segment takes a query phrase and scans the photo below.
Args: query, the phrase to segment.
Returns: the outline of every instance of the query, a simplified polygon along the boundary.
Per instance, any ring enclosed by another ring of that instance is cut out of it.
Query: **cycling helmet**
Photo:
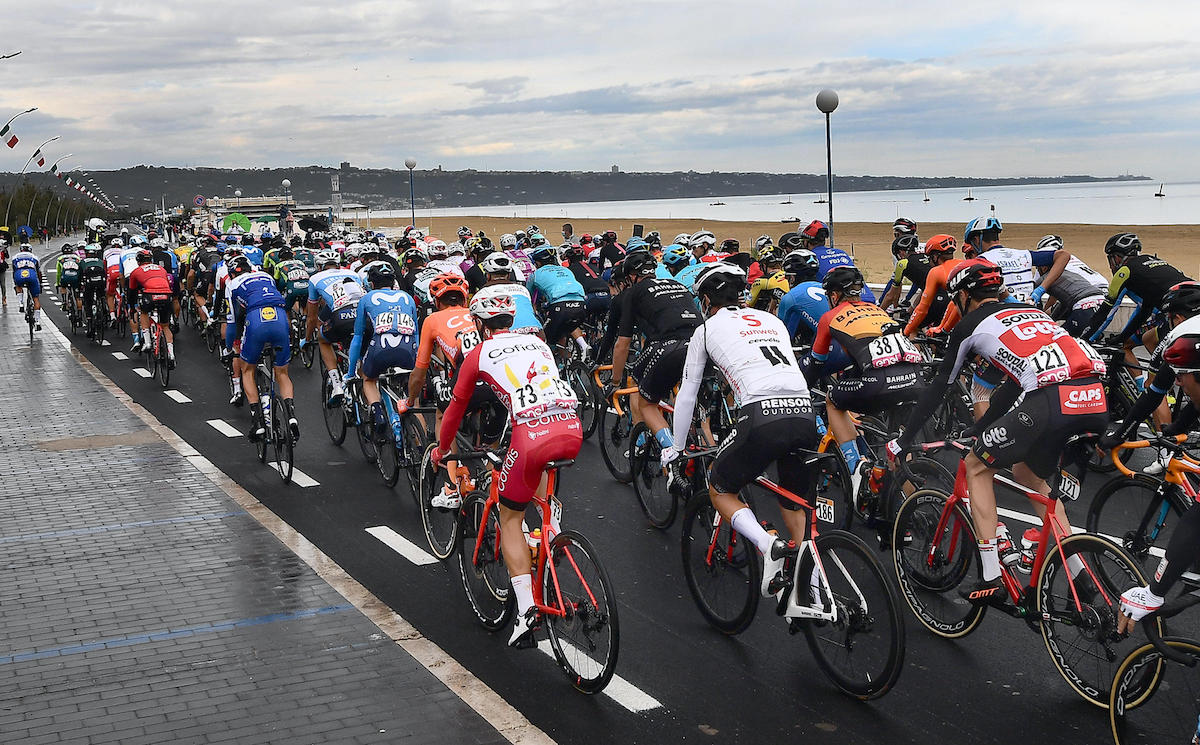
[[[501,285],[481,288],[470,301],[469,311],[472,316],[484,320],[506,316],[515,318],[516,306],[509,287]]]
[[[503,234],[500,238],[499,244],[501,249],[505,249],[514,248],[516,245],[516,237],[512,234]]]
[[[694,249],[700,246],[707,246],[711,247],[716,245],[716,240],[714,235],[709,231],[703,229],[692,234],[689,238],[688,243],[689,247]]]
[[[964,233],[964,242],[969,242],[972,235],[992,231],[998,233],[1002,231],[1002,226],[999,220],[993,217],[977,217],[967,223]]]
[[[351,243],[345,247],[343,254],[344,258],[348,260],[359,258],[363,252],[364,244],[357,242]]]
[[[917,231],[917,224],[913,221],[902,217],[896,219],[893,224],[893,231],[902,234],[910,234],[915,235]]]
[[[157,231],[151,228],[146,234],[147,239],[150,239],[158,237]]]
[[[1163,352],[1163,360],[1178,373],[1186,374],[1200,372],[1200,335],[1192,334],[1184,334],[1175,339]]]
[[[529,258],[536,262],[543,262],[550,263],[555,261],[557,257],[556,250],[551,246],[545,243],[540,244],[535,244],[529,253]]]
[[[807,225],[802,232],[802,236],[809,240],[818,241],[822,241],[828,238],[829,234],[828,226],[823,222],[818,220],[814,220]]]
[[[76,251],[76,247],[72,243],[68,242],[63,245],[61,251],[63,255],[71,254]]]
[[[97,229],[101,229],[103,225],[102,221],[95,219],[93,227]],[[120,235],[129,235],[129,231],[128,227],[123,226],[120,230]]]
[[[530,224],[525,232],[529,237],[531,241],[535,235],[543,234],[540,227],[535,224]]]
[[[686,246],[690,243],[691,233],[681,233],[676,235],[672,243]]]
[[[465,258],[467,252],[462,243],[455,241],[447,245],[447,256],[449,257],[456,256]]]
[[[531,247],[536,248],[541,246],[548,245],[548,240],[540,233],[529,233],[529,242]]]
[[[390,288],[394,285],[396,279],[395,272],[389,263],[383,262],[378,262],[371,265],[367,272],[367,279],[370,284],[377,289]]]
[[[664,249],[662,255],[662,263],[668,266],[674,266],[680,263],[689,263],[692,258],[692,254],[685,246],[677,244],[672,244]]]
[[[648,251],[642,250],[636,250],[627,254],[622,262],[623,276],[630,277],[642,275],[649,275],[654,273],[657,263],[654,258]]]
[[[1169,314],[1173,313],[1188,317],[1192,316],[1200,312],[1200,283],[1193,281],[1185,281],[1172,286],[1164,295],[1159,306],[1162,311]]]
[[[223,258],[227,261],[235,256],[243,255],[243,250],[240,246],[234,245],[225,245],[225,249],[222,253]]]
[[[303,239],[298,235],[293,235],[290,240],[290,245],[294,247],[298,247],[303,245]]]
[[[431,259],[437,259],[446,258],[449,254],[449,250],[447,244],[442,240],[434,238],[430,241],[426,241],[428,254]]]
[[[136,262],[140,265],[151,262],[153,257],[150,251],[146,249],[139,249],[136,253]]]
[[[894,239],[891,246],[891,250],[894,256],[897,256],[899,252],[915,252],[919,246],[919,242],[915,233],[902,233]]]
[[[738,253],[740,250],[740,242],[736,239],[731,238],[723,240],[720,247],[720,251],[728,253]]]
[[[1104,249],[1106,255],[1110,255],[1128,256],[1140,253],[1142,250],[1142,245],[1137,235],[1129,232],[1114,235],[1107,240]]]
[[[426,252],[421,247],[413,247],[405,251],[402,258],[403,263],[406,268],[416,265],[423,265],[427,263],[428,258]]]
[[[114,238],[109,241],[108,247],[112,248],[116,248],[123,247],[124,244],[122,242],[119,238]]]
[[[561,254],[564,259],[568,261],[582,261],[586,258],[587,252],[583,247],[577,244],[565,244],[561,250]]]
[[[745,287],[747,276],[745,271],[735,264],[720,261],[712,263],[697,273],[692,285],[692,291],[700,298],[724,291],[733,286],[738,294]]]
[[[102,253],[99,245],[95,244],[88,244],[85,250],[85,256],[88,258],[100,258]]]
[[[999,289],[1003,284],[1003,275],[1001,269],[995,264],[985,259],[977,258],[962,261],[951,273],[947,283],[949,292],[953,294],[963,291],[972,292],[976,290],[986,290]]]
[[[1039,240],[1036,246],[1035,250],[1061,250],[1064,246],[1063,240],[1060,236],[1054,235],[1046,235]]]
[[[864,277],[856,267],[850,266],[840,266],[831,269],[822,280],[822,286],[826,293],[836,292],[843,296],[860,296],[865,285]]]
[[[603,240],[607,242],[614,243],[617,241],[617,233],[612,230],[607,230],[601,236]]]
[[[143,236],[138,235],[131,237],[129,242],[130,246],[137,246],[144,245],[148,243],[147,239]]]
[[[776,249],[770,249],[761,252],[758,261],[764,268],[769,266],[778,267],[782,264],[783,255],[781,251]]]
[[[760,235],[755,241],[755,249],[761,251],[767,247],[773,245],[772,239],[767,235]]]
[[[457,234],[460,240],[460,241],[466,238],[472,237],[473,233],[469,227],[464,225],[459,227]]]
[[[590,234],[584,233],[580,238],[580,246],[593,244],[593,239]]]
[[[250,272],[253,268],[249,259],[243,255],[237,255],[227,262],[227,268],[230,276],[235,277]]]
[[[527,238],[527,233],[522,230],[518,230],[514,232],[514,236],[519,243]]]
[[[512,260],[505,254],[501,252],[493,252],[483,259],[480,263],[481,270],[486,274],[506,274],[512,269]]]
[[[650,233],[646,234],[645,239],[646,244],[652,247],[656,247],[661,248],[662,246],[660,233],[657,231],[651,231]]]
[[[160,237],[156,237],[149,240],[149,246],[153,249],[167,249],[168,247],[166,240]]]
[[[319,252],[318,252],[315,258],[315,263],[317,267],[324,267],[330,264],[340,264],[340,258],[337,252],[333,250],[324,250]]]
[[[630,238],[625,247],[626,251],[628,252],[640,249],[644,250],[648,250],[648,245],[642,238],[634,236]]]
[[[470,294],[468,283],[462,276],[447,272],[438,275],[430,282],[429,289],[430,296],[436,300],[440,298],[447,293],[452,292],[459,292],[465,300]]]
[[[956,250],[958,246],[956,239],[952,236],[944,234],[940,234],[931,237],[925,244],[925,250],[926,254],[941,254],[952,255]]]
[[[479,253],[483,253],[490,252],[491,248],[490,241],[486,241],[479,237],[470,237],[465,242],[464,247],[469,254],[473,256]]]
[[[794,231],[783,234],[779,240],[779,246],[786,250],[794,250],[804,248],[803,239],[800,233]]]
[[[793,275],[800,281],[811,281],[817,277],[819,270],[819,259],[813,252],[807,249],[798,249],[790,252],[783,257],[782,270],[788,275]]]

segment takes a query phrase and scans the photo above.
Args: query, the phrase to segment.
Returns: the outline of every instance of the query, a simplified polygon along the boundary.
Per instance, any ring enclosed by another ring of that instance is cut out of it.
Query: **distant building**
[[[352,167],[349,161],[344,161],[340,163],[339,170],[348,170]]]
[[[611,172],[612,174],[616,174],[620,172],[618,165],[615,164],[611,166]]]

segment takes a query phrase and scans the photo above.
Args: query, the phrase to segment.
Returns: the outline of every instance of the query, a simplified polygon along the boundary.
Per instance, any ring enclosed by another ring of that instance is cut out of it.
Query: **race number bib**
[[[547,372],[539,372],[525,385],[517,388],[514,394],[514,416],[518,418],[530,418],[539,415],[552,408],[574,409],[578,402],[570,385],[555,375]]]
[[[409,314],[386,311],[378,315],[375,320],[375,334],[397,333],[401,335],[412,336],[416,331],[416,323]]]
[[[301,268],[295,268],[288,271],[286,277],[287,281],[296,282],[302,281],[306,282],[309,278],[308,272]]]
[[[332,310],[339,310],[356,303],[358,299],[358,294],[351,291],[351,283],[345,282],[341,282],[330,286],[330,293],[333,299]]]
[[[881,336],[871,341],[868,346],[872,367],[881,368],[904,362],[920,362],[922,358],[921,353],[909,339],[900,333],[894,333]]]
[[[471,329],[461,331],[457,333],[460,348],[464,355],[481,342],[477,330]]]
[[[1070,376],[1070,369],[1066,354],[1056,342],[1041,347],[1029,359],[1035,373],[1038,386],[1041,387],[1068,380]]]

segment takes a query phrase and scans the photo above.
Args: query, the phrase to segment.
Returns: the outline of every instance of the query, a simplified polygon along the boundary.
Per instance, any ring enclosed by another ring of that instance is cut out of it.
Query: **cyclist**
[[[532,334],[541,336],[543,327],[534,310],[530,294],[524,285],[512,279],[516,269],[516,262],[503,253],[495,252],[484,259],[481,266],[488,278],[485,287],[510,286],[508,290],[516,307],[516,314],[512,329],[513,333]]]
[[[613,381],[622,381],[633,335],[639,331],[645,338],[641,354],[631,370],[639,390],[630,395],[630,405],[640,421],[644,421],[664,449],[673,445],[672,437],[658,403],[666,398],[680,378],[687,353],[687,340],[701,321],[692,293],[677,281],[653,278],[656,262],[648,252],[638,251],[628,254],[622,264],[624,277],[629,287],[621,293],[620,325],[613,353]]]
[[[304,263],[295,257],[293,250],[290,245],[285,244],[271,252],[270,260],[273,266],[273,277],[277,288],[284,297],[286,313],[290,317],[295,306],[299,305],[303,308],[307,300],[310,277],[310,272]]]
[[[818,279],[822,279],[832,268],[840,266],[854,266],[853,260],[844,250],[824,245],[829,236],[828,226],[822,221],[814,220],[800,232],[799,237],[801,243],[800,247],[810,250],[817,256],[819,263]],[[876,299],[870,288],[864,286],[861,296],[864,301],[875,303]],[[781,238],[781,245],[785,243]]]
[[[582,285],[570,270],[559,263],[556,250],[545,242],[531,248],[530,257],[534,262],[536,269],[526,283],[536,306],[542,308],[545,321],[545,338],[551,348],[555,348],[568,335],[574,338],[585,360],[590,351],[579,327],[586,318],[585,293]]]
[[[79,265],[79,273],[81,288],[81,299],[83,304],[84,318],[90,320],[95,310],[97,302],[103,302],[106,280],[106,272],[102,257],[100,246],[96,244],[88,244],[85,250],[85,256]],[[89,338],[92,330],[88,328]]]
[[[838,442],[851,474],[853,499],[858,500],[862,474],[872,466],[860,454],[857,444],[858,433],[849,412],[877,415],[897,405],[915,400],[920,393],[922,384],[917,363],[922,361],[922,354],[901,332],[901,328],[880,306],[860,300],[865,281],[860,271],[853,267],[835,267],[826,274],[822,284],[832,308],[821,317],[811,352],[812,363],[805,366],[805,373],[810,382],[821,376],[834,346],[840,347],[853,364],[833,381],[828,390],[827,413],[830,428]]]
[[[222,260],[222,256],[216,249],[215,242],[209,235],[200,240],[197,250],[193,252],[191,266],[189,273],[189,281],[196,307],[197,314],[206,328],[217,321],[210,315],[207,305],[213,291],[214,279],[216,267]]]
[[[566,266],[583,288],[585,293],[585,308],[588,318],[598,320],[606,314],[611,302],[611,294],[608,284],[585,262],[586,253],[581,245],[572,245],[565,252]]]
[[[252,422],[249,438],[253,443],[264,437],[269,424],[265,420],[255,380],[255,372],[268,342],[275,346],[274,373],[279,395],[283,402],[289,428],[294,439],[299,440],[300,431],[295,411],[293,385],[288,372],[288,365],[291,357],[290,330],[284,309],[284,299],[277,289],[273,280],[266,272],[254,268],[247,256],[237,254],[230,262],[228,329],[226,335],[226,346],[231,349],[235,338],[240,338],[241,379],[246,398],[251,404]]]
[[[920,293],[918,302],[905,326],[904,333],[910,338],[926,325],[937,325],[945,315],[950,302],[947,286],[948,278],[962,261],[954,258],[954,254],[958,246],[955,237],[945,234],[939,234],[929,238],[925,245],[925,252],[932,264]]]
[[[473,293],[486,284],[486,277],[479,265],[482,260],[493,251],[492,242],[488,238],[470,238],[467,245],[471,258],[471,265],[465,270],[464,275]]]
[[[109,314],[113,319],[114,328],[117,321],[114,316],[116,295],[120,285],[121,271],[121,256],[124,246],[120,238],[112,238],[103,252],[102,256],[106,269],[106,286],[105,291]]]
[[[337,251],[325,250],[319,254],[317,260],[319,271],[311,277],[309,287],[305,338],[311,342],[315,336],[319,342],[319,350],[332,386],[330,398],[324,405],[331,407],[339,404],[344,396],[343,380],[338,370],[333,344],[348,345],[353,335],[356,321],[358,303],[366,291],[354,271],[340,267]],[[314,334],[320,325],[319,334]]]
[[[459,368],[451,402],[446,411],[437,447],[431,455],[435,465],[449,450],[479,380],[485,383],[508,409],[512,425],[510,446],[498,475],[500,487],[500,546],[517,604],[517,613],[509,645],[527,646],[539,619],[532,594],[530,553],[523,531],[524,510],[535,493],[545,492],[545,466],[552,461],[576,458],[582,445],[582,429],[575,412],[577,401],[570,386],[559,378],[553,355],[546,343],[532,335],[515,334],[511,330],[517,310],[509,290],[513,285],[491,285],[480,290],[471,300],[470,312],[482,341],[467,354]]]
[[[34,310],[35,330],[41,330],[41,304],[40,263],[28,243],[22,243],[11,259],[14,289],[18,300],[19,312],[24,314],[26,301],[23,289],[28,289],[29,300]]]
[[[709,258],[711,254],[716,254],[716,238],[711,231],[701,229],[692,234],[688,239],[687,245],[692,252],[694,259],[694,263],[708,263],[717,259],[715,257]]]
[[[600,269],[610,268],[622,262],[626,253],[626,248],[617,242],[617,233],[612,230],[607,230],[599,236],[599,241],[596,242]]]
[[[782,269],[782,255],[777,251],[771,250],[761,254],[758,263],[762,270],[761,276],[752,282],[749,290],[750,294],[748,302],[748,306],[774,314],[777,309],[782,298],[791,290],[786,276]]]
[[[1143,248],[1139,238],[1134,233],[1119,233],[1109,238],[1104,248],[1113,277],[1103,302],[1096,310],[1083,334],[1090,340],[1095,340],[1105,331],[1112,320],[1111,312],[1126,296],[1137,305],[1137,309],[1125,327],[1116,334],[1115,343],[1123,343],[1150,321],[1152,327],[1145,330],[1140,339],[1147,349],[1156,349],[1158,339],[1157,328],[1163,321],[1154,315],[1170,287],[1190,279],[1176,268],[1154,255],[1142,253]]]
[[[1081,336],[1084,328],[1090,320],[1096,308],[1102,303],[1108,283],[1102,275],[1092,269],[1077,257],[1071,255],[1059,279],[1052,283],[1047,283],[1044,278],[1031,294],[1030,302],[1038,306],[1043,296],[1049,294],[1052,300],[1052,308],[1047,308],[1047,312],[1056,320],[1062,322],[1064,329],[1073,336]],[[1038,250],[1062,251],[1063,241],[1058,235],[1046,235],[1037,244]]]
[[[1058,280],[1070,258],[1069,252],[1043,248],[1030,251],[1004,247],[998,240],[1003,227],[998,219],[990,217],[978,217],[968,223],[964,232],[964,246],[975,246],[979,257],[986,259],[1000,267],[1004,275],[1005,285],[1018,302],[1028,303],[1037,286],[1035,267],[1045,270],[1040,282],[1044,286],[1049,286]]]
[[[730,385],[738,408],[733,434],[722,443],[709,472],[709,496],[714,507],[735,530],[754,544],[764,557],[764,571],[760,591],[765,598],[783,590],[777,579],[788,556],[796,553],[795,545],[766,531],[751,507],[739,500],[738,492],[766,470],[773,461],[778,463],[781,486],[800,495],[809,488],[801,458],[793,454],[798,449],[815,447],[819,438],[808,386],[792,351],[787,330],[779,319],[761,310],[739,307],[747,276],[741,268],[723,261],[707,265],[697,278],[694,289],[708,318],[691,333],[675,408],[674,443],[662,449],[662,466],[669,467],[682,451],[690,429],[699,391],[709,361],[715,365]],[[805,536],[806,514],[791,503],[779,500],[784,522],[794,540]]]
[[[934,266],[932,258],[925,253],[918,251],[919,245],[917,236],[913,233],[900,233],[892,242],[891,251],[896,262],[893,274],[879,304],[884,309],[891,309],[899,299],[903,283],[906,279],[911,286],[904,300],[905,305],[910,303],[913,297],[924,287],[929,273]]]
[[[178,326],[174,320],[180,312],[179,302],[180,294],[179,270],[178,257],[168,246],[167,241],[159,236],[149,241],[153,261],[167,270],[172,285],[173,307],[174,313],[171,317],[172,330],[177,332]]]
[[[0,233],[0,298],[4,307],[7,307],[7,281],[6,277],[9,267],[10,256],[9,253],[9,244],[6,237],[8,233]],[[0,229],[7,230],[6,226]]]
[[[993,478],[998,469],[1011,465],[1015,480],[1043,494],[1050,494],[1045,479],[1054,471],[1067,438],[1084,431],[1102,431],[1107,421],[1107,406],[1101,377],[1106,365],[1086,343],[1070,336],[1041,311],[1020,303],[1000,300],[1006,291],[1001,268],[981,258],[962,262],[950,276],[948,289],[963,318],[952,331],[945,356],[931,384],[922,393],[901,436],[887,444],[892,457],[910,448],[918,432],[944,398],[948,385],[970,356],[979,355],[1007,378],[992,396],[990,408],[968,432],[979,434],[965,461],[972,519],[980,546],[982,582],[961,591],[971,604],[1000,603],[1003,592],[997,548],[997,518]],[[1082,569],[1081,562],[1067,560],[1072,576]],[[1070,533],[1066,513],[1059,511],[1062,526]],[[1033,502],[1034,511],[1044,516],[1045,506]]]
[[[82,313],[82,299],[80,291],[80,260],[74,245],[67,242],[62,248],[62,254],[56,259],[55,272],[55,285],[65,308],[67,307],[69,288],[73,288],[75,292],[75,312]]]
[[[361,357],[363,393],[372,411],[376,439],[382,442],[390,424],[382,404],[377,382],[379,375],[392,366],[412,370],[417,354],[416,303],[408,293],[395,289],[396,277],[390,265],[381,262],[371,266],[368,272],[368,281],[371,288],[359,302],[353,337],[349,352],[347,381],[358,376],[358,364]]]
[[[128,280],[133,271],[137,269],[138,265],[137,258],[141,250],[148,250],[147,246],[148,242],[144,236],[131,236],[129,246],[123,249],[120,254],[120,278],[125,306],[127,310],[130,335],[134,339],[132,351],[136,352],[142,350],[142,342],[138,324],[139,314],[135,309],[136,294],[129,289]]]
[[[134,341],[134,351],[150,348],[152,343],[150,327],[151,321],[150,312],[155,311],[158,315],[157,323],[166,342],[169,367],[173,368],[175,364],[173,337],[170,326],[173,310],[172,284],[170,276],[165,268],[153,262],[152,252],[146,248],[139,248],[135,259],[137,266],[127,277],[129,304],[131,310],[135,305],[133,300],[140,298],[140,302],[135,306],[139,308],[140,325],[142,332],[139,339]]]
[[[806,249],[797,249],[790,252],[784,257],[782,268],[789,282],[790,288],[779,303],[778,315],[789,332],[789,338],[802,345],[812,343],[822,317],[831,308],[822,283],[816,280],[819,269],[819,261],[813,252]],[[840,366],[830,368],[841,370]],[[835,350],[834,354],[841,354]]]
[[[903,217],[898,217],[893,224],[893,235],[894,239],[904,235],[911,235],[917,238],[917,224],[913,221]]]
[[[671,244],[663,249],[659,265],[656,267],[655,274],[656,278],[670,279],[678,277],[682,271],[693,265],[694,258],[691,252],[685,246],[678,244]],[[684,280],[679,280],[682,284]]]
[[[423,311],[429,307],[432,301],[429,292],[430,282],[440,274],[436,268],[429,266],[427,254],[423,248],[414,246],[405,251],[403,258],[404,272],[399,281],[400,287],[413,296]]]

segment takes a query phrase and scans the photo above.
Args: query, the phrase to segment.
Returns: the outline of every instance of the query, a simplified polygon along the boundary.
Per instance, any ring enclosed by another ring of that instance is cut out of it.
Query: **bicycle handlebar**
[[[1119,453],[1124,450],[1140,449],[1152,446],[1170,450],[1177,454],[1183,451],[1183,444],[1187,439],[1186,433],[1170,437],[1158,436],[1152,439],[1132,441],[1119,444],[1113,447],[1110,457],[1117,468],[1122,474],[1128,477],[1133,477],[1135,473],[1122,462]]]
[[[1189,667],[1195,667],[1199,661],[1194,657],[1178,652],[1165,643],[1162,636],[1157,629],[1157,625],[1150,622],[1158,618],[1165,619],[1175,616],[1194,605],[1200,604],[1200,590],[1193,590],[1162,606],[1159,610],[1149,614],[1143,619],[1143,626],[1148,639],[1156,649],[1166,658]]]

